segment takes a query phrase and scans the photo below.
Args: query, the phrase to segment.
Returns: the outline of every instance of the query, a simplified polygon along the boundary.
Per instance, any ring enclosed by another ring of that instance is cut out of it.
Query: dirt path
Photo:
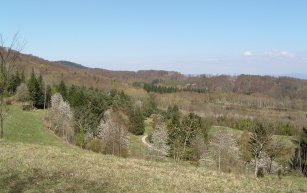
[[[152,145],[147,142],[146,139],[148,136],[149,135],[145,134],[144,135],[142,138],[142,143],[149,148],[152,148]]]

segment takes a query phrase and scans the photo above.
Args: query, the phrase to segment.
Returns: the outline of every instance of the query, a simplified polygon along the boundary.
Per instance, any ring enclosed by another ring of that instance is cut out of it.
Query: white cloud
[[[295,54],[287,52],[288,51],[282,51],[280,52],[281,56],[292,58],[295,57]]]
[[[253,54],[251,51],[247,50],[243,52],[243,55],[246,56],[252,56]]]
[[[294,58],[295,56],[295,54],[287,51],[272,51],[264,53],[265,56],[272,57],[279,57],[290,58]]]

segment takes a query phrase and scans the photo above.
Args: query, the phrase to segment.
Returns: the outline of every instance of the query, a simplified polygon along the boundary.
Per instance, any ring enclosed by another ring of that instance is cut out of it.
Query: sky
[[[300,73],[307,74],[307,0],[176,0],[56,0],[1,0],[0,23],[0,33],[9,41],[15,33],[19,32],[19,38],[26,42],[23,53],[32,54],[51,61],[66,60],[78,63],[90,67],[95,67],[113,70],[146,70],[150,69],[178,71],[185,74],[263,74],[278,75]]]

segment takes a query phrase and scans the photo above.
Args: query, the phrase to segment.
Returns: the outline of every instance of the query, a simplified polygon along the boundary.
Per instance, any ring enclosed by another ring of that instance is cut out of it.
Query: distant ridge
[[[307,80],[307,74],[295,73],[291,73],[293,74],[286,74],[282,76],[286,76],[295,78]]]
[[[60,61],[56,61],[54,62],[59,63],[67,66],[74,67],[82,69],[86,69],[89,68],[80,64],[68,61],[62,60]]]

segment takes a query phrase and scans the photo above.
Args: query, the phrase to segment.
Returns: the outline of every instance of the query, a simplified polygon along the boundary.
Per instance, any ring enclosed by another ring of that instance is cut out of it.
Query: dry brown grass
[[[284,177],[281,181],[276,177],[268,177],[258,180],[250,176],[237,175],[231,174],[219,174],[218,172],[202,168],[198,168],[193,166],[170,163],[153,162],[149,161],[132,159],[127,159],[93,153],[79,149],[67,147],[60,147],[22,143],[17,143],[1,141],[0,146],[1,157],[0,164],[0,192],[7,192],[25,191],[30,192],[133,192],[307,192],[307,184],[304,178],[292,177]]]

